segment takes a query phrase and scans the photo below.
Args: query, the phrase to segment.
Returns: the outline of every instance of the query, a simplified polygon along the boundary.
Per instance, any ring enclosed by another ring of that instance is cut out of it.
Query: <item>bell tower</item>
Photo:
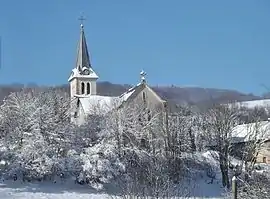
[[[81,23],[80,28],[80,37],[77,50],[76,66],[75,67],[72,71],[70,76],[68,80],[70,84],[70,94],[72,100],[75,96],[97,95],[96,94],[96,82],[98,78],[97,74],[94,71],[91,64],[85,36],[83,23]],[[81,21],[85,20],[85,19],[81,17],[80,19]]]

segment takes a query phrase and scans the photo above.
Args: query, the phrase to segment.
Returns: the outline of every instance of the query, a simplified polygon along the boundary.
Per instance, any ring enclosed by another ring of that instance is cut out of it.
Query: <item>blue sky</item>
[[[1,60],[0,84],[35,82],[42,85],[57,85],[66,83],[71,70],[75,64],[76,48],[79,37],[79,23],[78,18],[82,12],[86,18],[85,29],[93,67],[100,77],[100,81],[109,81],[113,83],[121,83],[136,84],[139,80],[139,73],[142,68],[147,72],[147,80],[152,85],[167,85],[190,86],[236,89],[245,92],[258,94],[268,91],[260,85],[270,86],[270,0],[228,0],[224,1],[210,0],[168,0],[138,0],[134,1],[120,0],[50,0],[46,1],[26,0],[1,0],[0,12]]]

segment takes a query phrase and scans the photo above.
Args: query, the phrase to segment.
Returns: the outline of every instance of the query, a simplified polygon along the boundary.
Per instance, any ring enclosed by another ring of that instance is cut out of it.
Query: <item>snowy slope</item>
[[[244,101],[235,103],[233,104],[239,107],[243,106],[249,108],[262,107],[266,107],[264,108],[270,107],[270,99],[261,99],[263,100],[258,100]]]

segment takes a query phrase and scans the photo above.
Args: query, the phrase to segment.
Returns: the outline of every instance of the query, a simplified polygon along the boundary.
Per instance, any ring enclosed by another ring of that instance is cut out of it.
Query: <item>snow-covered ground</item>
[[[119,198],[105,193],[98,193],[91,189],[87,187],[79,185],[65,184],[40,183],[25,183],[8,181],[10,182],[0,183],[0,198],[3,199],[79,199],[81,198],[86,199],[90,199],[94,198],[96,199],[100,199]],[[218,199],[222,198],[222,190],[219,185],[215,183],[213,184],[208,184],[203,180],[193,187],[194,191],[190,198],[207,198]]]
[[[52,183],[53,182],[27,183],[19,181],[4,181],[0,183],[0,199],[81,199],[79,198],[90,199],[95,198],[99,199],[118,198],[120,199],[122,197],[115,197],[115,194],[112,194],[114,189],[111,185],[106,187],[107,192],[98,192],[88,186],[83,186],[75,183],[71,181]],[[218,174],[211,184],[211,180],[204,171],[200,170],[194,170],[195,177],[191,180],[186,180],[180,185],[178,190],[184,190],[180,192],[182,193],[189,194],[190,198],[195,198],[199,199],[206,198],[219,199],[223,198],[224,189],[222,188],[221,183],[220,177],[218,170],[214,171]],[[216,170],[218,165],[216,159],[212,156],[216,154],[209,151],[202,154],[196,154],[197,160],[210,163]]]
[[[39,183],[25,183],[9,181],[10,182],[4,182],[0,184],[0,198],[3,199],[79,199],[81,198],[86,199],[90,199],[94,198],[101,199],[109,198],[107,194],[97,193],[89,188],[82,186],[74,184],[67,184]]]

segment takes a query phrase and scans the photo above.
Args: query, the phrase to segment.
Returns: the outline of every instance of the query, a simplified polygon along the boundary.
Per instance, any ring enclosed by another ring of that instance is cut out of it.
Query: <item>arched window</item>
[[[84,94],[85,92],[85,85],[83,81],[81,84],[81,93]]]
[[[151,112],[148,108],[147,113],[147,118],[149,122],[151,119]]]
[[[146,103],[146,95],[144,91],[142,94],[143,102]]]
[[[77,99],[77,101],[74,114],[74,118],[77,118],[78,116],[78,110],[80,103],[79,99]]]
[[[139,114],[138,119],[140,125],[143,125],[143,118],[142,114]]]
[[[146,144],[146,139],[142,138],[141,139],[141,147],[146,148],[147,147]]]
[[[88,81],[87,86],[87,94],[90,94],[90,83]]]

